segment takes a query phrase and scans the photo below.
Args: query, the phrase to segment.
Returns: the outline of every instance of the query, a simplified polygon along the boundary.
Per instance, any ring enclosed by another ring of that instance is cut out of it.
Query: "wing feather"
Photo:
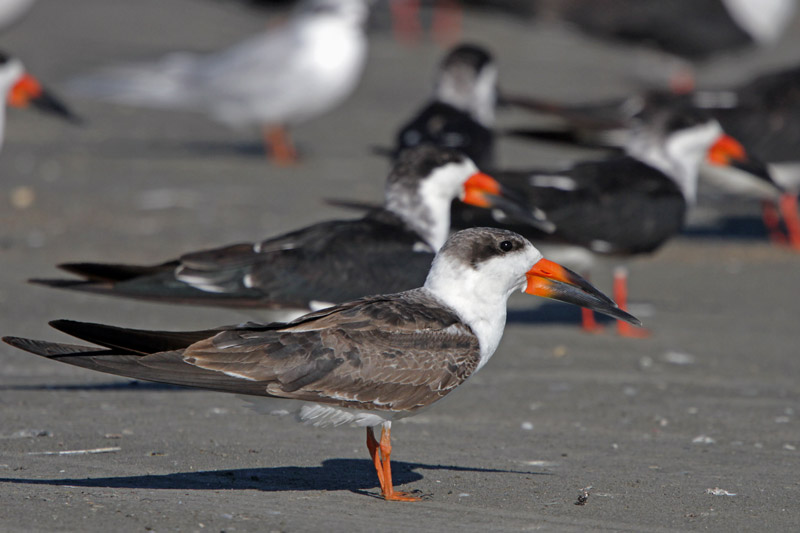
[[[27,351],[73,365],[127,377],[227,392],[305,400],[343,407],[392,411],[412,411],[430,404],[447,394],[475,371],[479,360],[479,345],[474,334],[453,312],[443,307],[422,288],[395,295],[366,298],[307,315],[289,324],[252,324],[195,332],[166,332],[134,330],[68,321],[54,321],[55,328],[105,347],[97,348],[6,337],[6,342]]]

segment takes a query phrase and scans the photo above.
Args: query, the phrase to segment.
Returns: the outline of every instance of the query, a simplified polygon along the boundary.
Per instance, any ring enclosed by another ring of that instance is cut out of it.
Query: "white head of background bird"
[[[401,152],[387,180],[384,207],[399,217],[425,239],[428,245],[434,250],[438,250],[444,243],[450,231],[450,209],[452,201],[457,199],[467,204],[484,208],[497,208],[548,231],[552,225],[549,221],[537,218],[518,194],[504,187],[492,177],[480,171],[471,159],[457,150],[426,144],[409,148]]]
[[[627,153],[643,162],[656,168],[663,172],[678,184],[688,204],[695,204],[697,195],[697,183],[700,166],[706,159],[712,146],[724,133],[721,126],[717,120],[701,110],[687,108],[647,110],[634,120],[633,132],[625,148]]]
[[[452,49],[440,64],[435,90],[436,99],[467,113],[484,126],[488,128],[493,127],[495,118],[495,108],[497,104],[497,83],[498,71],[493,58],[489,52],[481,46],[470,44],[462,44]]]

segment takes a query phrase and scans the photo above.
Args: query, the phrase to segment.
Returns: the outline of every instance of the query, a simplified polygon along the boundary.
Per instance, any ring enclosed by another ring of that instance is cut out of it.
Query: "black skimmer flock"
[[[423,145],[403,152],[388,177],[384,206],[373,210],[360,219],[323,222],[257,243],[243,243],[186,254],[176,259],[151,266],[80,263],[60,265],[62,269],[81,276],[82,280],[32,280],[48,286],[169,303],[184,303],[226,307],[259,308],[288,311],[293,316],[367,295],[401,291],[420,286],[425,279],[435,253],[444,243],[449,233],[451,202],[457,198],[472,205],[507,207],[514,201],[502,198],[502,187],[491,177],[480,172],[473,162],[458,151]]]
[[[498,181],[509,188],[524,193],[530,206],[542,211],[556,228],[552,235],[544,235],[534,229],[496,218],[495,209],[483,213],[457,206],[453,213],[453,227],[481,225],[501,226],[520,232],[539,244],[552,241],[569,246],[570,255],[575,255],[575,245],[591,253],[580,254],[575,269],[585,270],[590,267],[593,255],[627,256],[653,252],[683,228],[688,207],[695,203],[699,167],[711,149],[724,135],[718,122],[709,116],[697,112],[690,114],[657,113],[654,117],[641,122],[637,133],[631,136],[626,146],[626,154],[599,160],[579,162],[565,169],[495,172]],[[615,299],[624,309],[627,298],[627,282],[622,268],[615,275]],[[642,332],[619,322],[619,334],[626,336],[641,336]],[[584,312],[583,328],[590,330],[598,329],[590,313]]]
[[[483,47],[472,44],[461,44],[450,51],[442,61],[437,71],[433,99],[399,130],[396,140],[395,155],[405,148],[427,143],[458,149],[467,155],[481,168],[493,165],[493,155],[495,108],[497,104],[497,67],[490,53]]]
[[[800,250],[800,217],[798,213],[797,196],[800,191],[800,158],[797,154],[800,138],[800,69],[791,69],[759,77],[738,89],[710,91],[706,90],[678,95],[653,91],[610,101],[571,106],[528,97],[509,96],[505,99],[513,105],[558,118],[563,124],[546,128],[514,130],[507,133],[545,141],[574,144],[591,147],[622,148],[636,135],[642,121],[663,113],[671,113],[675,115],[704,113],[718,120],[727,135],[719,139],[700,166],[700,179],[729,194],[761,201],[763,205],[763,220],[773,241]],[[785,226],[785,235],[780,222]]]
[[[228,49],[208,55],[173,53],[157,62],[111,67],[72,81],[70,88],[77,95],[101,99],[128,105],[202,112],[227,125],[234,127],[258,126],[262,128],[265,146],[278,164],[289,164],[296,161],[296,152],[286,133],[286,126],[309,120],[334,108],[350,95],[358,83],[366,60],[367,44],[364,27],[368,14],[368,0],[307,0],[299,5],[295,14],[284,26],[266,31]]]
[[[59,116],[75,123],[79,123],[80,119],[73,113],[35,78],[27,73],[20,60],[0,52],[0,98],[2,102],[0,106],[0,147],[3,147],[6,105],[22,108],[31,106],[41,111]]]
[[[73,345],[4,336],[4,342],[31,353],[76,366],[127,377],[218,391],[302,401],[297,415],[300,420],[320,427],[348,423],[366,428],[367,444],[381,487],[381,495],[387,500],[412,501],[418,498],[393,489],[391,470],[391,428],[393,420],[412,415],[442,398],[486,364],[497,347],[505,327],[507,297],[518,291],[572,303],[602,312],[636,325],[641,323],[576,274],[548,260],[524,237],[509,231],[490,228],[473,228],[454,233],[437,253],[422,287],[394,294],[367,297],[305,315],[288,324],[248,324],[190,332],[144,331],[63,320],[51,322],[52,327],[98,346]],[[374,438],[373,427],[381,426],[381,440]]]

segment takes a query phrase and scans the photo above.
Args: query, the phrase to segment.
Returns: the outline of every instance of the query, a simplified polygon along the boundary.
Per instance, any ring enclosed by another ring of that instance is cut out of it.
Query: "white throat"
[[[495,257],[474,267],[457,258],[439,254],[434,261],[424,286],[431,294],[454,311],[465,324],[469,326],[478,339],[480,348],[480,360],[476,371],[488,362],[501,340],[506,320],[508,298],[515,291],[522,290],[527,286],[526,273],[543,255],[531,245],[524,249],[505,256]]]

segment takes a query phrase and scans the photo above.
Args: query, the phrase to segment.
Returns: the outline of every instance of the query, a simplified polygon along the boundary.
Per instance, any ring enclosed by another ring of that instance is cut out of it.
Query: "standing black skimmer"
[[[493,150],[494,136],[492,130],[497,102],[497,67],[490,53],[483,47],[471,44],[462,44],[452,49],[441,62],[437,74],[433,99],[399,130],[396,140],[395,155],[405,148],[427,143],[458,149],[467,155],[481,168],[493,165]]]
[[[700,62],[719,54],[755,45],[766,46],[775,44],[794,18],[797,5],[796,0],[766,0],[755,2],[751,0],[610,0],[595,0],[588,3],[582,0],[535,0],[540,17],[550,16],[567,22],[585,33],[602,39],[636,45],[657,50],[670,55],[674,62],[681,62],[672,80],[672,88],[678,91],[691,90],[694,86],[693,68],[687,61]]]
[[[60,265],[62,269],[81,276],[83,280],[32,280],[48,286],[169,303],[183,303],[229,307],[279,309],[302,313],[368,295],[399,291],[421,286],[435,253],[444,243],[449,233],[451,201],[456,198],[474,205],[506,207],[510,202],[501,198],[501,187],[489,176],[479,172],[474,163],[458,151],[428,146],[420,146],[402,153],[388,179],[384,206],[373,210],[362,219],[324,222],[256,243],[243,243],[184,255],[177,259],[151,266],[80,263]]]
[[[569,106],[529,97],[509,96],[505,99],[511,104],[537,112],[558,117],[563,123],[555,127],[510,131],[514,135],[522,135],[538,140],[561,142],[586,146],[616,148],[624,147],[637,132],[642,121],[663,113],[670,113],[676,116],[701,112],[717,119],[728,135],[719,139],[700,168],[700,178],[727,193],[761,201],[763,205],[763,219],[772,240],[800,250],[800,218],[798,214],[797,195],[800,190],[800,159],[796,149],[800,140],[800,69],[793,69],[760,77],[739,89],[727,91],[701,91],[680,95],[654,91],[606,102]],[[786,228],[786,237],[780,226],[781,218]]]
[[[367,45],[364,26],[368,13],[367,0],[308,0],[301,3],[295,15],[285,26],[264,32],[226,50],[204,56],[186,53],[174,53],[157,62],[114,67],[74,80],[70,88],[77,94],[129,105],[202,112],[231,127],[261,126],[265,143],[277,163],[286,164],[296,161],[296,153],[286,134],[285,126],[309,120],[337,106],[355,89],[366,61]]]
[[[724,128],[743,144],[747,151],[767,163],[772,181],[766,184],[744,178],[736,180],[731,179],[715,180],[716,185],[735,194],[743,194],[761,200],[764,206],[764,220],[774,241],[785,242],[800,251],[800,216],[798,212],[798,195],[800,188],[800,67],[793,67],[761,75],[733,90],[713,91],[699,91],[692,95],[692,103],[707,110],[720,121]],[[780,217],[784,222],[788,234],[785,238],[779,228]],[[730,146],[729,151],[733,153],[744,152],[742,147]]]
[[[79,118],[75,115],[59,100],[49,91],[43,87],[38,80],[26,72],[21,62],[17,59],[0,52],[0,147],[3,147],[6,105],[20,108],[32,106],[42,111],[56,115],[76,123],[80,122]]]
[[[393,489],[390,460],[392,421],[413,414],[441,399],[487,363],[497,347],[505,327],[507,298],[516,290],[585,306],[639,326],[639,321],[624,311],[578,275],[546,259],[528,240],[513,232],[488,228],[472,228],[453,234],[438,252],[422,287],[395,294],[368,297],[312,313],[287,324],[249,324],[192,332],[143,331],[63,320],[51,322],[53,327],[102,348],[5,337],[4,342],[35,354],[77,366],[133,378],[240,394],[300,400],[298,418],[317,427],[348,423],[367,428],[367,444],[380,483],[382,496],[387,500],[413,501],[418,498]],[[373,436],[376,425],[382,428],[380,442]]]
[[[627,154],[602,160],[580,162],[561,170],[532,170],[495,173],[501,184],[525,194],[529,204],[542,211],[555,227],[555,231],[550,237],[528,227],[495,218],[494,210],[482,213],[466,208],[457,207],[453,214],[453,225],[457,227],[487,225],[506,227],[524,234],[535,242],[553,241],[588,250],[593,254],[626,256],[653,252],[683,228],[687,207],[695,204],[698,169],[712,146],[724,135],[718,121],[696,112],[682,115],[662,113],[641,123],[638,133],[631,136],[626,147]],[[615,299],[624,309],[627,298],[627,286],[622,269],[615,273]],[[639,330],[634,330],[624,323],[619,323],[619,333],[625,336],[640,336]],[[590,314],[584,313],[584,329],[593,330],[597,328]],[[590,265],[584,263],[580,268],[587,269]]]

